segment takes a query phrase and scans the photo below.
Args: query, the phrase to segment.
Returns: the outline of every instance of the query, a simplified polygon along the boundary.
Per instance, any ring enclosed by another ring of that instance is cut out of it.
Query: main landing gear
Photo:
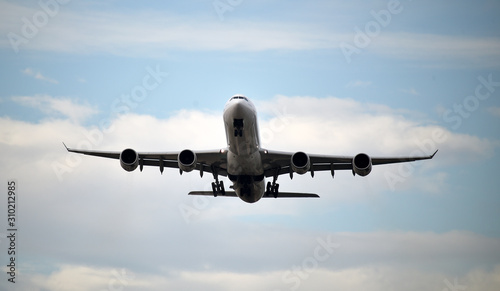
[[[275,174],[273,177],[273,181],[272,183],[270,182],[267,183],[265,195],[268,196],[274,196],[274,198],[277,198],[279,193],[279,184],[276,183],[278,175],[279,174]]]
[[[212,189],[214,197],[217,197],[218,195],[219,194],[224,196],[225,194],[225,190],[223,181],[219,181],[217,172],[214,168],[213,170],[213,174],[215,181],[216,182],[212,182]]]
[[[215,181],[217,182],[212,182],[212,188],[214,197],[217,197],[219,193],[220,194],[224,196],[225,194],[225,190],[224,186],[223,181]]]

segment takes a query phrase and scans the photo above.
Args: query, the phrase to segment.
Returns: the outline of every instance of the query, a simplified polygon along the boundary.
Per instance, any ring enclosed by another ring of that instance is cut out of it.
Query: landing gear
[[[225,188],[223,182],[218,180],[218,175],[217,170],[214,166],[212,169],[212,172],[215,180],[215,182],[212,182],[212,189],[214,197],[217,197],[219,193],[220,194],[224,196],[225,194]]]
[[[279,189],[279,184],[268,182],[266,188],[266,196],[270,196],[273,195],[275,199],[276,198],[278,197]]]
[[[234,136],[238,137],[236,136],[238,136],[242,137],[243,135],[243,130],[241,129],[235,129],[234,132]]]
[[[224,196],[225,194],[225,190],[224,186],[223,181],[215,181],[217,182],[212,182],[212,188],[214,197],[217,197],[219,193],[220,194]]]
[[[266,188],[266,193],[265,191],[266,196],[274,196],[274,198],[277,198],[279,193],[279,184],[276,183],[278,177],[279,171],[279,169],[278,169],[273,177],[273,182],[268,182]]]

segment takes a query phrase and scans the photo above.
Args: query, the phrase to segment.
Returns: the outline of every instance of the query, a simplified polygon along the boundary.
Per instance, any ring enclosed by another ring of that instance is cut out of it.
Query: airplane
[[[63,143],[69,153],[70,152],[107,158],[118,159],[122,168],[127,171],[133,171],[138,168],[142,171],[144,166],[157,166],[162,174],[165,168],[178,168],[180,173],[198,170],[201,178],[205,172],[213,174],[212,191],[191,191],[188,195],[201,195],[237,197],[248,203],[258,202],[261,198],[277,198],[314,197],[318,199],[319,195],[311,193],[303,193],[283,192],[279,191],[278,176],[286,174],[293,178],[294,173],[302,175],[308,172],[314,177],[314,173],[320,171],[330,171],[333,178],[336,170],[351,170],[353,175],[366,176],[371,172],[372,166],[377,165],[416,161],[434,158],[437,150],[431,155],[412,157],[371,157],[363,152],[353,156],[343,156],[308,154],[302,151],[292,152],[275,151],[262,148],[260,142],[256,108],[249,98],[240,94],[232,96],[227,102],[223,112],[223,118],[227,142],[227,147],[215,150],[195,151],[188,149],[175,152],[138,152],[130,148],[125,149],[121,152],[113,151],[101,151],[74,149],[69,148]],[[226,191],[223,181],[219,181],[219,176],[227,177],[232,183],[232,191]],[[266,178],[272,178],[272,182],[265,183]]]

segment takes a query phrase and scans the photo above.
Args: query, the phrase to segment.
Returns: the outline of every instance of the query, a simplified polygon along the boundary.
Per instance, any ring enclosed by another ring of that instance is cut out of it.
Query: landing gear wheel
[[[274,198],[277,198],[278,196],[279,190],[278,192],[279,188],[279,184],[275,184],[275,186],[273,188],[273,192]]]
[[[220,180],[219,185],[219,189],[218,189],[220,194],[224,196],[225,196],[225,188],[222,180],[221,182]]]
[[[216,182],[212,182],[212,188],[214,197],[217,197],[218,191],[217,187],[215,183]]]
[[[217,182],[212,182],[212,189],[214,197],[216,197],[219,195],[217,194],[226,195],[224,186],[223,181],[215,181]]]
[[[212,167],[212,172],[215,182],[212,182],[211,184],[214,197],[217,197],[218,194],[225,195],[225,190],[223,182],[218,180],[218,168],[213,166]]]
[[[265,191],[266,196],[270,196],[273,195],[275,199],[276,197],[277,199],[279,192],[279,184],[275,183],[268,182],[266,188],[266,193]]]

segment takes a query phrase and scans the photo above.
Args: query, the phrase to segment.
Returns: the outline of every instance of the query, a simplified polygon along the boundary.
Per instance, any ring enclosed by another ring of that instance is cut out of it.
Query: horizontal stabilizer
[[[210,196],[214,196],[214,195],[213,191],[192,191],[187,194],[189,195],[201,195]],[[218,193],[218,198],[219,196],[226,197],[238,197],[234,191],[225,191],[225,195],[219,194]]]
[[[303,193],[283,192],[279,192],[277,199],[278,198],[319,198],[319,195],[311,193]],[[187,194],[190,195],[197,195],[214,196],[213,192],[211,191],[192,191]],[[217,197],[238,197],[234,191],[225,191],[225,195],[220,194],[219,193]],[[274,198],[273,194],[269,196],[264,195],[263,198]]]
[[[279,192],[277,198],[319,198],[320,196],[316,194],[310,193],[303,193],[285,192]],[[272,195],[268,196],[264,195],[263,198],[274,198],[274,196]]]

